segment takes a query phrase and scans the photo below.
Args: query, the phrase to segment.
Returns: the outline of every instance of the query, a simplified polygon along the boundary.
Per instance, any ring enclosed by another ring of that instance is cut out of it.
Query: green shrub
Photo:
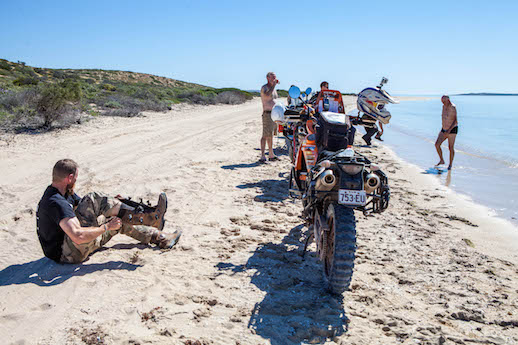
[[[277,93],[279,97],[288,97],[288,91],[282,89],[278,89],[280,90],[277,90]]]
[[[9,71],[11,70],[11,67],[9,63],[5,60],[0,60],[0,69],[3,69]]]
[[[10,121],[13,117],[13,115],[8,112],[4,110],[0,110],[0,124],[3,124]]]
[[[52,122],[58,119],[61,112],[65,106],[66,102],[65,90],[58,85],[47,85],[42,91],[41,95],[42,97],[37,104],[37,109],[38,113],[42,114],[44,121],[44,126],[49,127],[52,123]]]
[[[119,109],[123,108],[123,107],[119,102],[115,101],[109,101],[105,103],[104,106],[108,108]]]
[[[39,83],[39,79],[36,77],[29,76],[27,77],[20,77],[14,80],[13,79],[13,84],[16,86],[37,85]]]
[[[121,71],[86,70],[57,70],[41,68],[33,68],[22,63],[12,63],[0,58],[0,107],[3,121],[8,118],[13,123],[24,126],[49,126],[56,120],[60,125],[77,118],[78,112],[99,114],[88,105],[92,103],[97,105],[96,109],[104,109],[103,114],[115,116],[135,116],[144,111],[167,111],[171,104],[186,102],[198,104],[215,104],[220,103],[233,104],[242,103],[256,94],[233,88],[224,88],[218,89],[196,85],[180,81],[175,82],[171,87],[158,76],[150,76],[149,82],[145,83],[136,80],[142,75],[135,73],[126,74],[127,81],[113,79]]]
[[[14,118],[16,122],[20,122],[23,120],[34,118],[37,114],[37,113],[33,106],[23,105],[14,108],[13,111]]]
[[[107,84],[102,84],[102,88],[105,90],[110,91],[115,91],[116,89],[116,87],[114,85],[106,83]]]
[[[44,86],[41,90],[41,97],[38,101],[36,107],[37,112],[42,116],[44,121],[43,126],[48,127],[64,113],[69,102],[78,102],[81,98],[81,89],[79,83],[76,81],[68,81],[66,80],[59,84],[52,84]]]
[[[230,104],[240,104],[245,102],[246,100],[246,96],[244,93],[237,91],[225,91],[223,92],[218,94],[216,98],[217,103]]]
[[[65,72],[64,72],[60,70],[53,70],[52,72],[52,76],[57,79],[64,79],[66,76]]]
[[[16,74],[17,76],[22,77],[38,77],[38,76],[34,70],[31,67],[27,66],[16,66],[15,68]]]
[[[18,90],[7,90],[1,93],[0,94],[0,109],[4,109],[9,112],[13,114],[15,108],[24,106],[29,107],[35,108],[37,102],[39,98],[39,94],[37,88],[31,87]]]

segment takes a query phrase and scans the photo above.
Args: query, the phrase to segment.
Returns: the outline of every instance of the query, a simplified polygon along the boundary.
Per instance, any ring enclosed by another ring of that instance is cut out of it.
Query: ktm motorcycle
[[[290,195],[298,195],[302,200],[304,217],[309,224],[311,230],[304,247],[303,256],[311,239],[316,242],[318,257],[322,263],[324,282],[330,292],[340,294],[349,288],[353,272],[356,248],[356,223],[354,211],[359,210],[365,214],[382,212],[388,208],[390,193],[387,176],[365,156],[355,152],[352,148],[352,127],[341,103],[341,95],[338,91],[328,90],[329,99],[325,100],[326,94],[319,95],[323,98],[315,111],[305,103],[306,109],[298,114],[299,144],[290,176]],[[300,99],[300,91],[296,86],[289,89],[290,98]],[[338,102],[335,107],[332,102]]]

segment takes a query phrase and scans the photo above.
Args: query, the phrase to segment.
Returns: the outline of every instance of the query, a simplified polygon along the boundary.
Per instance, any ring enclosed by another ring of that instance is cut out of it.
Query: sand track
[[[2,344],[181,344],[198,341],[202,344],[300,344],[305,343],[372,344],[515,344],[518,339],[518,270],[515,263],[502,259],[505,255],[481,253],[477,234],[490,231],[484,222],[477,229],[458,216],[455,200],[444,189],[416,182],[415,172],[381,147],[357,148],[375,160],[388,172],[393,194],[389,211],[369,218],[358,214],[358,253],[352,288],[341,297],[331,296],[322,289],[321,271],[312,246],[305,261],[299,255],[308,231],[300,218],[301,204],[287,197],[289,161],[284,150],[277,150],[282,160],[259,165],[260,103],[256,99],[243,105],[180,108],[166,114],[151,114],[135,119],[103,118],[66,130],[39,135],[20,135],[1,144],[0,157],[0,240],[5,245],[0,255],[0,327]],[[94,190],[155,200],[161,190],[168,193],[167,229],[183,228],[185,232],[173,251],[163,252],[120,235],[82,265],[57,265],[42,257],[34,226],[36,205],[50,179],[50,171],[57,158],[73,157],[81,165],[77,191],[81,195]]]

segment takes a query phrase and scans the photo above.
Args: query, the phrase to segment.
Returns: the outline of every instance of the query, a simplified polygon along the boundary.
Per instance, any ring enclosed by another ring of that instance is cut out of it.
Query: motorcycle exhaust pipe
[[[337,180],[332,170],[326,170],[319,176],[316,182],[316,190],[321,191],[330,191],[335,185],[337,181]]]
[[[364,188],[367,193],[371,193],[375,191],[380,185],[381,183],[380,179],[378,175],[373,173],[369,173],[366,177],[365,180],[365,184]]]

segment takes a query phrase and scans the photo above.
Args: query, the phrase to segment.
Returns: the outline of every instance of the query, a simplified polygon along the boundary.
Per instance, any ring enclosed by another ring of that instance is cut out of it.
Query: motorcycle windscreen
[[[336,90],[324,90],[321,91],[317,100],[317,108],[318,112],[324,111],[324,104],[323,99],[326,98],[329,102],[329,108],[327,111],[338,113],[344,113],[344,108],[342,96],[340,92]]]

